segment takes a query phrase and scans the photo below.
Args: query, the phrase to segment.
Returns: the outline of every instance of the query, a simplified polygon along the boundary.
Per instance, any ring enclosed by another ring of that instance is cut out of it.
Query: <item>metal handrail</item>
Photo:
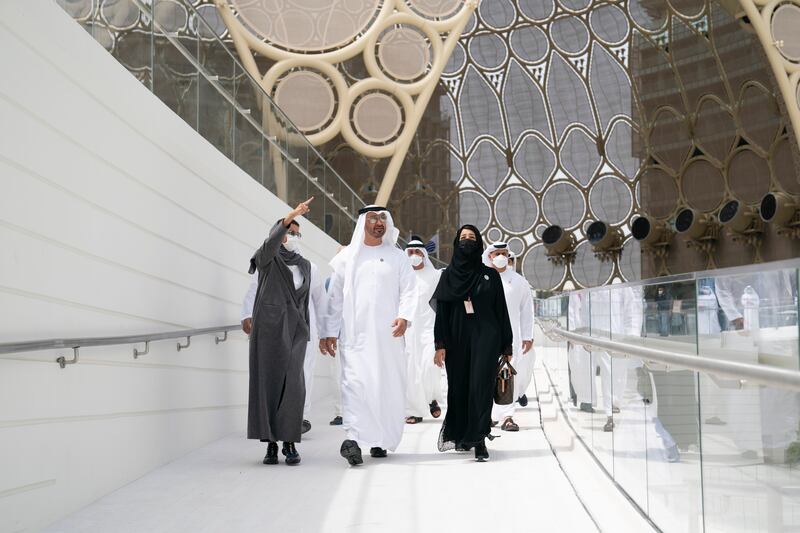
[[[26,352],[68,348],[73,350],[73,359],[67,359],[62,355],[55,360],[62,367],[79,362],[79,348],[130,344],[135,345],[145,343],[145,348],[142,352],[136,348],[132,349],[134,360],[149,353],[149,342],[174,339],[187,339],[185,344],[177,343],[177,351],[190,348],[192,337],[211,334],[215,334],[215,344],[219,344],[228,340],[228,332],[240,329],[240,324],[157,333],[122,336],[57,339],[53,339],[7,343],[0,343],[0,354],[21,353]],[[216,335],[222,333],[222,337]]]
[[[757,384],[800,392],[800,372],[775,367],[730,361],[696,355],[690,355],[588,336],[565,330],[557,325],[556,320],[537,318],[537,322],[549,339],[556,341],[566,340],[588,348],[593,351],[604,351],[612,355],[627,357],[635,357],[647,362],[659,363],[667,366],[668,370],[681,369],[705,373],[724,378],[738,380],[741,388],[746,384]]]

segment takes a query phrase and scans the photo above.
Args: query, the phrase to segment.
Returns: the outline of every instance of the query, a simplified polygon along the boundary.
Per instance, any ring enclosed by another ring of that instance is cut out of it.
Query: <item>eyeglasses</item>
[[[302,234],[298,231],[290,230],[286,232],[289,235],[297,238],[300,239],[302,238]]]
[[[369,224],[376,224],[379,220],[383,222],[386,222],[388,217],[385,213],[381,213],[383,214],[370,216],[366,218],[366,222]]]

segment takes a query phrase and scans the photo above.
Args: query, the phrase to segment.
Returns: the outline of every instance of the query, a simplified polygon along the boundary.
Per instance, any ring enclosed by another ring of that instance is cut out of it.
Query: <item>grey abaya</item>
[[[251,259],[250,273],[258,271],[258,287],[252,317],[253,324],[250,339],[250,374],[248,424],[248,438],[271,441],[297,442],[301,441],[301,429],[305,396],[303,365],[309,338],[309,324],[308,311],[310,280],[310,263],[298,254],[287,250],[281,244],[288,230],[280,220],[272,229],[267,239]],[[303,277],[303,284],[296,290],[289,265],[298,267]]]

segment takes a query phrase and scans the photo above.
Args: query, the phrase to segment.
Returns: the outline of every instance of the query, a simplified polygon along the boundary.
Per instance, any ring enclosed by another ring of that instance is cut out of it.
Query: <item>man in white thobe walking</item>
[[[404,337],[406,330],[416,311],[417,301],[415,275],[405,253],[397,247],[398,230],[394,226],[390,213],[384,207],[369,206],[359,210],[359,218],[350,244],[330,262],[334,271],[329,288],[328,312],[324,328],[324,339],[320,341],[320,350],[335,357],[337,350],[337,336],[343,331],[344,350],[342,354],[342,416],[346,437],[339,452],[353,466],[363,463],[360,446],[369,447],[371,457],[385,457],[388,450],[395,451],[402,437],[406,399],[406,382],[407,366]]]
[[[524,278],[508,267],[509,250],[506,242],[498,242],[486,248],[483,256],[484,264],[497,270],[502,280],[509,317],[512,327],[514,341],[512,363],[517,371],[514,382],[514,396],[515,400],[524,395],[529,384],[523,377],[529,375],[527,371],[528,355],[533,343],[533,306],[530,286]],[[517,401],[507,405],[493,405],[492,420],[501,421],[501,429],[505,431],[519,431],[519,427],[513,419]]]
[[[412,239],[405,249],[417,279],[417,305],[416,314],[406,336],[406,351],[408,355],[407,406],[406,423],[413,424],[421,422],[424,414],[428,412],[435,418],[441,417],[441,408],[439,404],[442,400],[442,371],[434,363],[435,348],[434,337],[434,327],[436,315],[429,303],[438,284],[442,272],[433,267],[424,244],[421,240]]]

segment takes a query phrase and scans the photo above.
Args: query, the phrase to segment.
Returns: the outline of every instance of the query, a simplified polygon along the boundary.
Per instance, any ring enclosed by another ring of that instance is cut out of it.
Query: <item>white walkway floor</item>
[[[351,469],[337,453],[344,432],[328,425],[321,405],[316,411],[321,414],[312,420],[313,428],[299,447],[304,462],[298,467],[261,465],[264,445],[246,440],[242,435],[231,435],[166,466],[113,493],[49,528],[50,532],[170,532],[300,532],[307,533],[330,532],[491,532],[594,532],[598,530],[563,475],[540,427],[538,408],[534,401],[516,417],[523,431],[513,434],[497,431],[503,436],[490,444],[491,461],[484,464],[474,462],[472,454],[438,453],[435,447],[440,423],[429,420],[407,428],[400,450],[383,461],[367,457],[363,466]]]

